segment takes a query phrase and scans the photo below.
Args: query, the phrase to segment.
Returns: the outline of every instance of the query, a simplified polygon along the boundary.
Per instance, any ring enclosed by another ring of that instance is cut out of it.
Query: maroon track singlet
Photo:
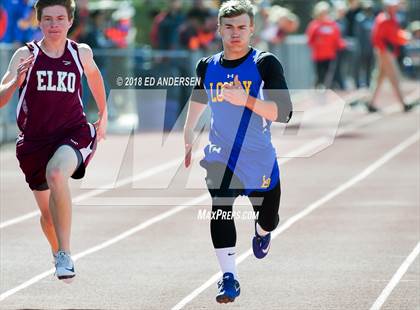
[[[58,58],[53,58],[46,55],[35,40],[26,45],[34,56],[34,63],[19,91],[19,99],[17,109],[17,123],[21,133],[18,138],[16,146],[17,156],[22,170],[31,189],[43,190],[49,188],[46,184],[45,173],[48,162],[60,146],[68,145],[80,153],[82,160],[81,164],[72,176],[74,178],[84,177],[85,169],[96,148],[96,132],[93,125],[87,122],[83,109],[83,104],[81,99],[83,67],[79,55],[77,43],[67,39],[65,50],[62,56]]]

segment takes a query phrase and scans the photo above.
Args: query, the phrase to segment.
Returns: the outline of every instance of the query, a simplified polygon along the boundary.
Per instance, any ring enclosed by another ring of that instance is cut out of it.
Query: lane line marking
[[[95,246],[87,249],[73,256],[72,257],[74,261],[108,247],[140,231],[181,211],[189,207],[189,205],[180,205],[165,212],[151,218],[114,237]],[[55,272],[54,267],[42,273],[37,275],[17,286],[13,288],[6,291],[0,295],[0,302],[20,291],[36,283]],[[191,201],[188,203],[193,204],[191,203],[197,204],[203,201],[208,198],[208,194],[206,193]]]
[[[78,196],[73,199],[72,203],[76,205],[87,199],[117,188],[121,187],[130,183],[144,179],[157,174],[171,168],[179,163],[184,158],[177,158],[163,165],[157,166],[138,174],[132,178],[128,177],[122,180],[116,182],[114,188],[97,189]],[[338,134],[334,137],[336,138],[360,127],[367,125],[383,118],[387,115],[380,114],[372,115],[369,114],[360,120],[343,128],[338,128]],[[24,221],[40,215],[40,211],[36,210],[25,214],[5,221],[0,223],[0,230],[7,227],[20,223]],[[414,101],[419,99],[419,95],[416,91],[412,91],[405,97],[409,101]],[[346,103],[356,99],[361,95],[357,91],[355,94],[347,96],[343,99]],[[399,105],[394,105],[384,109],[385,112],[392,113],[399,111],[400,109]],[[202,152],[201,151],[198,151],[193,154],[194,159]],[[104,186],[109,188],[113,185],[111,184]],[[321,137],[317,139],[324,139],[325,142],[326,137]],[[324,112],[328,112],[327,108]]]
[[[111,190],[119,188],[132,182],[142,180],[169,169],[178,164],[183,158],[180,157],[160,166],[154,167],[139,174],[133,177],[128,177],[116,182],[114,188],[95,189],[86,193],[73,198],[72,203],[77,205],[85,200]],[[366,115],[365,117],[355,123],[342,128],[338,128],[339,133],[334,137],[336,138],[351,131],[374,122],[383,118],[386,115]],[[13,218],[0,223],[0,230],[13,225],[18,224],[24,221],[40,215],[39,209]],[[321,137],[311,143],[317,144],[321,141],[325,141],[326,137]],[[202,151],[198,151],[194,154],[194,158],[198,157]],[[396,111],[397,107],[392,107],[387,109],[390,111]],[[282,157],[289,156],[296,156],[292,152]],[[313,146],[307,144],[301,147],[310,148]],[[111,184],[104,186],[109,188],[113,185]]]
[[[98,251],[124,239],[139,231],[144,229],[151,225],[177,213],[193,205],[190,201],[188,205],[184,205],[175,207],[166,212],[160,214],[128,230],[113,238],[98,245],[73,256],[75,260]],[[1,294],[0,297],[0,301],[1,301],[27,287],[38,282],[54,272],[53,268],[26,281],[20,285]],[[236,263],[238,264],[247,258],[251,253],[251,248],[248,251],[244,253],[238,258]],[[281,227],[275,232],[273,234],[273,239],[279,234],[290,227],[292,225],[301,218],[297,218],[295,221],[290,223],[288,227],[282,230]],[[216,274],[205,283],[211,282],[210,285],[216,281],[221,275]],[[279,160],[279,164],[283,164],[294,158],[289,156],[288,158],[282,158]],[[305,209],[306,210],[312,206],[312,210],[309,211],[309,213],[320,206],[320,205],[313,207],[320,200]],[[418,140],[419,136],[418,132],[410,138],[416,138],[411,144]],[[195,199],[199,200],[207,198],[207,193]],[[282,227],[285,225],[302,212],[289,219]],[[307,151],[307,146],[305,145],[300,148],[303,151]],[[322,144],[324,138],[320,138],[317,141]],[[141,174],[147,175],[147,172],[156,168],[152,168]],[[127,179],[132,180],[131,178],[127,178],[119,182],[122,182]],[[383,158],[387,156],[391,151],[390,150]],[[312,143],[315,147],[319,144]],[[293,154],[297,155],[296,149]],[[321,204],[325,203],[327,201],[322,201]],[[399,153],[398,151],[397,153],[390,158]],[[307,216],[305,214],[301,217]],[[360,181],[359,179],[356,183]],[[332,199],[332,197],[327,200]],[[213,280],[213,278],[217,279]]]
[[[80,195],[72,199],[72,204],[77,205],[83,201],[87,199],[118,188],[124,186],[133,182],[142,180],[165,171],[175,166],[180,164],[184,157],[179,157],[166,163],[165,164],[153,167],[138,174],[133,177],[127,177],[123,179],[116,182],[114,187],[110,188],[114,183],[106,185],[104,189],[96,189]],[[0,223],[0,229],[1,229],[20,223],[24,221],[40,215],[40,211],[36,210],[25,214]],[[201,153],[201,150],[194,153],[194,158],[198,157]]]
[[[185,204],[174,207],[167,211],[157,215],[148,220],[133,227],[116,236],[93,247],[87,249],[73,256],[72,256],[75,261],[83,257],[96,252],[112,245],[132,235],[137,232],[142,230],[175,214],[183,210],[191,207],[203,201],[207,198],[209,198],[208,192],[190,201]],[[0,294],[0,302],[20,291],[36,283],[55,272],[54,268],[51,269],[33,277],[19,285]],[[293,159],[291,156],[287,158],[283,158],[279,160],[279,164],[284,164]],[[319,146],[319,143],[323,143],[322,139],[318,139],[318,144],[311,143],[315,148]],[[306,152],[308,147],[304,146],[298,149],[302,152]],[[298,155],[297,149],[293,153]]]
[[[366,168],[360,173],[338,187],[321,198],[308,206],[305,209],[291,217],[272,233],[272,240],[285,231],[298,221],[305,217],[324,204],[364,179],[386,163],[411,145],[418,141],[420,135],[419,131],[414,134],[395,147],[393,148],[380,158]],[[204,283],[185,297],[172,308],[172,310],[176,310],[181,309],[214,283],[221,277],[221,271],[211,276],[211,277]],[[236,259],[236,266],[242,262],[252,254],[252,248],[250,248]]]
[[[410,266],[418,256],[420,252],[420,242],[418,242],[416,246],[404,261],[393,276],[387,285],[383,290],[379,296],[369,310],[380,310],[383,305],[393,290],[398,284]]]

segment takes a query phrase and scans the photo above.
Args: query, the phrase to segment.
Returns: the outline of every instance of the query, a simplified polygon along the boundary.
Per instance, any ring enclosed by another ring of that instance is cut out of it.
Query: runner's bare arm
[[[16,90],[21,86],[25,79],[26,74],[33,64],[34,57],[30,52],[27,47],[20,47],[15,53],[12,57],[7,70],[1,81],[0,86],[0,108],[4,106],[9,102],[13,95]]]
[[[107,120],[108,118],[106,102],[106,96],[104,84],[102,76],[93,58],[93,53],[91,49],[88,45],[84,44],[79,44],[79,52],[82,64],[84,68],[84,72],[87,78],[88,84],[97,105],[99,112],[99,118],[95,125],[97,132],[98,137],[98,141],[106,137]]]
[[[191,160],[191,156],[192,144],[194,140],[194,135],[193,131],[197,123],[207,106],[208,105],[204,104],[190,100],[187,116],[186,122],[184,128],[184,137],[185,155],[185,159],[184,163],[187,168],[190,164]]]

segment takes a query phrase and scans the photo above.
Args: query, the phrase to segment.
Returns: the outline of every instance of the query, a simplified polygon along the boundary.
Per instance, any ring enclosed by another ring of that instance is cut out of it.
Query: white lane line
[[[418,242],[416,246],[406,259],[404,261],[387,285],[376,300],[370,309],[371,310],[379,310],[385,302],[393,290],[398,284],[410,266],[414,261],[420,252],[420,242]]]
[[[104,189],[96,189],[80,195],[73,198],[72,203],[75,207],[84,201],[90,198],[97,196],[106,192],[112,189],[116,189],[124,186],[133,182],[142,180],[152,176],[163,172],[173,167],[174,166],[179,165],[183,158],[179,157],[165,164],[154,167],[142,172],[137,175],[133,177],[128,177],[116,182],[114,188],[110,188],[113,184],[106,185]],[[36,210],[0,223],[0,230],[13,225],[18,224],[24,221],[40,215],[40,211]],[[319,146],[323,144],[325,138],[319,138],[315,140],[285,155],[285,156],[290,157],[294,157],[298,154],[304,154],[309,150],[314,149]],[[200,151],[195,152],[193,157],[195,158],[201,155],[203,151],[199,150]]]
[[[186,205],[178,206],[166,212],[156,216],[124,232],[117,236],[94,247],[88,249],[72,257],[76,260],[105,248],[130,236],[137,232],[150,226],[191,206],[193,202],[190,202]],[[27,287],[38,282],[54,272],[53,268],[36,276],[16,287],[1,294],[0,297],[0,301],[1,301]],[[273,235],[273,239],[278,235],[290,227],[294,222],[307,215],[305,214],[299,217],[299,214],[291,218],[276,231]],[[203,286],[202,286],[193,292],[198,295],[219,278],[222,274],[218,273],[210,278]],[[330,199],[331,199],[335,196],[331,196],[328,200],[322,199],[313,204],[306,209],[309,213]],[[238,264],[245,260],[252,252],[251,248],[239,257],[236,262]],[[156,168],[152,168],[137,176],[138,180],[144,177],[150,176],[151,171]],[[205,200],[208,194],[204,194],[196,199],[196,204]],[[92,194],[86,193],[84,199],[82,195],[74,199],[79,201],[91,197]],[[292,159],[291,157],[280,160],[283,164]],[[393,155],[388,154],[383,157],[392,156],[384,162],[384,163],[401,151]],[[118,186],[123,186],[125,184],[123,179]],[[303,146],[301,151],[306,151],[307,146]],[[131,178],[125,181],[132,182]],[[415,139],[418,140],[418,132]],[[322,137],[318,141],[322,143]],[[383,163],[375,168],[374,170],[383,164]],[[341,192],[338,192],[334,195],[337,195]],[[30,212],[33,213],[38,214],[38,212]],[[343,191],[348,188],[340,190]],[[189,302],[188,300],[184,305]]]
[[[0,229],[2,229],[6,227],[11,226],[18,223],[22,222],[26,220],[34,217],[40,214],[40,213],[39,209],[38,211],[35,211],[27,213],[21,216],[16,217],[6,221],[0,223]]]
[[[169,169],[175,165],[179,164],[180,158],[177,158],[163,165],[149,169],[133,177],[135,178],[128,177],[122,180],[118,181],[115,185],[114,189],[121,187],[130,183],[134,181],[138,181],[154,175]],[[40,215],[39,209],[25,214],[0,223],[0,229],[1,229],[20,223],[24,221]],[[362,126],[367,124],[378,120],[384,116],[376,115],[367,115],[366,118],[359,121],[355,124],[342,128],[340,133],[336,137]],[[101,194],[107,192],[112,185],[106,185],[107,189],[101,189],[93,190],[75,197],[72,202],[74,204],[79,204],[83,201],[87,199]],[[322,145],[322,142],[325,142],[326,138],[322,137],[302,147],[312,149],[313,145]],[[292,157],[297,156],[290,152],[287,156]],[[305,154],[305,152],[301,152],[301,150],[295,150],[302,154]],[[193,155],[197,155],[200,153],[198,152]]]
[[[132,182],[142,180],[171,168],[179,163],[184,158],[177,158],[163,165],[157,166],[136,175],[132,178],[128,177],[115,183],[114,188],[111,188],[113,184],[109,184],[105,186],[105,189],[99,189],[93,190],[75,197],[71,202],[76,205],[87,199],[104,193],[112,189],[116,189]],[[363,126],[376,121],[384,117],[386,115],[368,115],[358,121],[354,124],[342,128],[340,133],[336,137]],[[0,223],[0,230],[7,227],[20,223],[24,221],[40,215],[39,209],[25,214]],[[353,100],[361,94],[357,94],[344,99],[346,103]],[[385,109],[388,112],[398,111],[397,106],[392,106]],[[411,101],[414,98],[418,98],[418,94],[416,92],[412,92],[409,96]],[[193,156],[195,158],[201,154],[201,151],[196,151]],[[323,142],[326,139],[322,137],[318,139],[324,139]],[[317,144],[318,140],[313,142]]]
[[[151,219],[150,220],[135,227],[93,248],[87,249],[87,250],[76,255],[75,258],[81,258],[77,255],[85,256],[94,252],[92,252],[94,248],[98,251],[103,248],[115,243],[129,236],[134,233],[147,227],[154,223],[155,223],[172,215],[179,212],[188,207],[183,204],[182,209],[175,212],[174,211],[181,206],[179,206],[172,209]],[[39,281],[46,277],[55,271],[51,268],[50,270],[36,276],[16,287],[1,294],[0,297],[0,301]],[[239,263],[245,259],[246,257],[250,255],[250,251],[241,255],[237,260]],[[287,158],[282,158],[278,163],[283,164],[294,158],[292,156]],[[322,138],[318,139],[319,144],[311,142],[310,144],[315,147],[324,142]],[[298,149],[302,152],[307,152],[307,146],[305,145]],[[201,196],[196,199],[205,199],[207,194]],[[293,155],[298,156],[298,152],[296,151],[292,151]],[[217,279],[219,276],[212,276]],[[217,280],[212,280],[211,284]],[[276,236],[274,232],[273,237]],[[188,204],[191,206],[191,203]],[[150,222],[150,224],[146,223]],[[129,235],[125,234],[129,233]],[[107,243],[112,242],[109,244]]]
[[[72,200],[72,203],[76,205],[87,199],[101,194],[113,189],[119,188],[132,182],[139,181],[147,178],[169,169],[178,164],[184,158],[177,158],[163,165],[157,166],[145,171],[138,174],[133,177],[128,177],[124,179],[119,181],[115,184],[114,188],[111,188],[113,184],[106,185],[104,189],[98,189],[90,191],[84,194],[79,195]],[[0,230],[7,227],[20,223],[24,221],[40,215],[39,209],[25,214],[0,223]],[[195,158],[202,154],[201,150],[194,153],[193,156]],[[343,98],[347,102],[354,100],[353,96],[348,96],[351,98]],[[324,110],[324,112],[328,112],[328,110]],[[318,144],[318,141],[313,142]]]
[[[324,204],[364,179],[386,163],[394,157],[419,140],[420,132],[417,132],[389,151],[383,156],[363,170],[363,171],[335,189],[305,208],[305,209],[291,217],[272,233],[272,240],[291,227],[295,223],[303,218]],[[222,273],[218,272],[210,277],[206,282],[189,294],[173,307],[172,310],[176,310],[181,309],[219,279]],[[236,261],[237,265],[244,261],[244,260],[252,254],[252,247],[238,257]]]
[[[175,166],[180,165],[184,157],[179,157],[164,164],[149,169],[138,174],[133,177],[128,177],[116,182],[114,187],[110,188],[115,184],[110,184],[106,185],[104,189],[96,189],[80,195],[72,199],[72,203],[76,205],[87,199],[118,188],[124,186],[133,182],[142,180],[165,171]],[[25,214],[0,223],[0,229],[2,229],[22,222],[37,216],[41,213],[37,210]],[[194,152],[193,157],[195,158],[201,155],[202,150]]]
[[[299,157],[303,154],[306,154],[312,150],[324,145],[329,140],[325,137],[320,137],[298,148],[279,158],[279,164],[285,162],[284,159],[289,158]],[[91,199],[82,204],[86,206],[115,206],[115,200],[118,200],[118,204],[121,205],[121,201],[126,200],[126,206],[134,205],[138,208],[139,201],[138,197],[129,198],[119,197],[107,197],[107,202],[104,202],[102,198],[95,199]],[[381,119],[383,116],[376,114],[369,114],[360,120],[345,127],[339,128],[336,138]],[[173,164],[172,162],[168,162],[167,164],[150,169],[136,176],[132,180],[134,181],[141,180],[159,173],[171,168]],[[31,218],[40,214],[40,211],[33,211],[22,216],[0,223],[0,229],[16,224]],[[74,198],[73,200],[73,204],[79,204],[88,199],[101,194],[110,189],[100,189],[98,190],[93,190],[87,193]],[[131,181],[131,178],[127,178],[117,182],[115,188],[121,187],[127,184]],[[385,109],[386,113],[391,113],[399,111],[399,107],[393,106]],[[179,162],[180,158],[173,160],[173,162]],[[194,154],[194,158],[197,157],[199,152]]]
[[[210,196],[206,193],[190,201],[186,204],[177,206],[146,221],[139,224],[108,240],[88,249],[77,254],[72,257],[74,261],[108,247],[140,231],[177,213],[178,213],[192,205],[198,204],[204,201]],[[8,297],[34,284],[48,276],[54,273],[55,269],[53,268],[38,275],[11,289],[6,291],[0,295],[0,302],[4,300]]]
[[[73,256],[73,259],[76,260],[110,246],[130,236],[139,231],[144,229],[177,213],[183,210],[200,203],[210,196],[206,193],[184,204],[177,206],[146,221],[112,238]],[[0,302],[12,295],[34,284],[48,276],[54,273],[54,269],[51,269],[36,276],[13,288],[6,291],[0,295]],[[284,164],[294,158],[291,157],[279,159],[279,164]],[[318,144],[311,143],[315,149],[322,143],[320,138]],[[304,146],[298,149],[302,152],[307,152],[307,147]],[[299,156],[298,150],[294,150],[293,153]]]
[[[86,200],[104,193],[110,190],[116,189],[124,186],[133,182],[140,181],[155,175],[163,172],[181,163],[184,157],[179,157],[164,164],[149,169],[138,174],[133,177],[127,177],[115,183],[115,185],[112,189],[112,184],[107,184],[104,189],[96,189],[80,195],[74,198],[73,198],[72,202],[75,206]],[[25,214],[5,221],[0,223],[0,230],[10,226],[20,223],[24,221],[40,215],[39,209]],[[202,154],[202,150],[197,150],[193,155],[194,159]],[[318,140],[313,142],[314,144],[318,144]]]

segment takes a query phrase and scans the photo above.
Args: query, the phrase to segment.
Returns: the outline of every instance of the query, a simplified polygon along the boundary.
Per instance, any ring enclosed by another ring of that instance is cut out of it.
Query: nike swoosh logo
[[[70,269],[68,268],[64,268],[68,271],[74,272],[74,267]]]
[[[270,246],[270,243],[267,248],[263,249],[261,249],[264,254],[267,254],[269,250]]]
[[[228,257],[229,256],[235,255],[235,253],[228,253]]]

